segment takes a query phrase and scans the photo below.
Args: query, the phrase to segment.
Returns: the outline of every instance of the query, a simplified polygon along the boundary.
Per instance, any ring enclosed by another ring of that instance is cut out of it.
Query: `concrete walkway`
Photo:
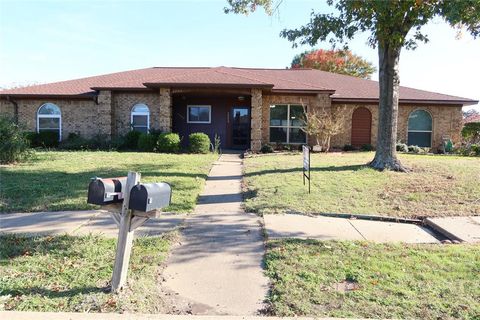
[[[281,238],[295,238],[325,240],[365,240],[382,243],[387,242],[422,243],[440,243],[428,229],[413,224],[351,219],[316,216],[317,217],[290,214],[284,215],[265,215],[265,228],[270,239]]]
[[[117,238],[118,233],[118,229],[109,212],[98,210],[91,210],[87,211],[70,211],[29,213],[0,214],[0,233],[18,233],[32,235],[51,235],[64,234],[75,235],[98,234],[110,238]],[[159,218],[149,220],[142,226],[135,231],[135,237],[152,236],[157,236],[174,229],[181,225],[184,220],[186,215],[173,214],[165,213]]]
[[[239,154],[224,154],[214,165],[206,182],[205,189],[201,195],[193,216],[186,219],[186,226],[184,230],[182,243],[174,249],[163,274],[165,279],[163,286],[166,291],[170,292],[171,304],[176,308],[171,312],[212,315],[216,314],[231,315],[256,315],[263,307],[263,301],[267,294],[268,282],[263,274],[262,263],[264,248],[261,225],[258,216],[245,213],[242,207],[241,181],[242,177],[242,160]]]
[[[469,216],[465,217],[448,217],[430,218],[426,219],[426,224],[436,231],[441,233],[450,239],[455,241],[471,243],[480,243],[480,216]]]

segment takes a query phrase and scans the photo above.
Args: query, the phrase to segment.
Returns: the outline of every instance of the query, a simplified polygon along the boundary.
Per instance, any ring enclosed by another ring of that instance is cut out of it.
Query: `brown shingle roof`
[[[478,123],[476,122],[480,123],[480,114],[476,114],[472,115],[464,119],[464,123]]]
[[[218,67],[214,68],[205,67],[201,68],[163,68],[156,67],[115,73],[79,79],[0,91],[0,96],[86,96],[95,94],[95,90],[103,88],[121,90],[146,90],[150,87],[165,85],[172,86],[189,86],[260,87],[279,92],[330,92],[334,101],[378,101],[378,82],[359,78],[311,69],[271,69]],[[479,101],[448,95],[405,87],[400,87],[400,101],[405,102],[431,102],[453,104],[474,104]]]

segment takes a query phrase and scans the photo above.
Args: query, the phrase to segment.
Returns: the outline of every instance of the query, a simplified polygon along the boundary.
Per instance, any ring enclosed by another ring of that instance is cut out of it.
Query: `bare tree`
[[[301,129],[308,135],[314,137],[316,144],[317,145],[321,146],[323,151],[329,152],[331,144],[331,138],[344,132],[346,128],[345,124],[347,116],[346,115],[346,107],[336,108],[315,108],[308,113],[305,106],[303,105],[305,117],[304,121],[306,125]]]

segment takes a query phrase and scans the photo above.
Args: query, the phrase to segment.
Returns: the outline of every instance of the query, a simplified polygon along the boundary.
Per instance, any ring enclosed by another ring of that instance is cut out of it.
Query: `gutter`
[[[399,104],[424,104],[447,105],[461,105],[463,106],[474,105],[479,102],[475,100],[432,100],[410,99],[403,99],[399,98]],[[348,98],[332,97],[332,102],[343,103],[379,103],[379,100],[375,98]]]
[[[19,110],[17,101],[13,100],[10,96],[6,96],[6,100],[14,105],[14,121],[17,125],[18,124],[19,116]]]

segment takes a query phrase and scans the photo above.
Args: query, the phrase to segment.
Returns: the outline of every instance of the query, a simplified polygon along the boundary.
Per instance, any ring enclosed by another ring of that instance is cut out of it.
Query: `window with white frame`
[[[305,113],[303,105],[283,104],[285,105],[270,105],[270,142],[273,143],[301,144],[307,141],[306,133],[301,129],[305,127]]]
[[[60,108],[56,105],[52,103],[45,103],[38,109],[37,116],[37,132],[41,132],[45,131],[56,132],[58,135],[58,139],[61,140],[61,127],[62,123],[61,114]]]
[[[431,114],[424,110],[416,110],[411,112],[408,119],[408,145],[415,145],[421,147],[431,147],[432,133],[432,119]]]
[[[211,106],[209,105],[188,105],[187,108],[187,123],[199,123],[210,124],[211,122]]]
[[[131,115],[131,124],[132,130],[137,131],[144,133],[148,133],[149,129],[149,122],[150,124],[149,118],[150,114],[148,106],[144,104],[137,104],[132,108]]]

